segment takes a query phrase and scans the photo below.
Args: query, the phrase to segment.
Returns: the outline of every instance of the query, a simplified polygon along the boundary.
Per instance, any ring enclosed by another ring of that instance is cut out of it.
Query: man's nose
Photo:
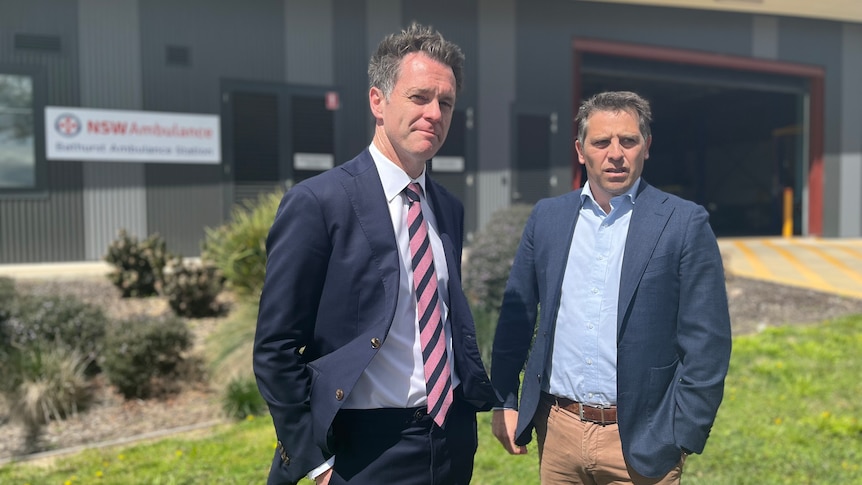
[[[615,160],[622,158],[623,154],[622,148],[618,140],[612,140],[610,144],[608,153],[608,157]]]
[[[425,112],[424,114],[425,118],[434,121],[439,120],[442,116],[442,111],[440,107],[440,102],[435,99],[427,103],[425,107]]]

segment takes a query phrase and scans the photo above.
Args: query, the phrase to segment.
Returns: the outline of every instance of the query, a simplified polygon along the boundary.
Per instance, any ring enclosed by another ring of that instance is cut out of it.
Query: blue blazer
[[[270,407],[278,443],[268,483],[294,483],[332,456],[331,422],[386,337],[395,313],[400,266],[395,236],[381,182],[370,153],[366,150],[352,160],[297,185],[285,194],[267,239],[267,264],[255,338],[253,363],[259,389]],[[461,286],[461,259],[463,239],[463,205],[440,185],[426,177],[426,189],[432,202],[450,274],[448,285],[455,371],[461,380],[457,396],[486,411],[496,400],[479,354],[473,319]]]
[[[636,198],[624,251],[619,292],[617,342],[618,423],[625,461],[644,477],[663,477],[680,459],[681,448],[702,452],[720,403],[730,357],[731,335],[723,268],[718,246],[708,222],[708,214],[702,207],[656,189],[642,180]],[[522,446],[531,440],[534,416],[546,376],[546,362],[551,351],[568,252],[581,205],[581,189],[558,197],[539,201],[528,219],[505,291],[492,354],[492,384],[502,396],[504,407],[518,408],[519,375],[526,361],[515,442]],[[534,344],[530,347],[537,319],[537,305],[541,308]]]

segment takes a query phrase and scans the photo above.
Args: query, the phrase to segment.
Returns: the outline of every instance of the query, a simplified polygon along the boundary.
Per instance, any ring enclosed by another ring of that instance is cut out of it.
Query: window
[[[37,166],[35,133],[36,119],[34,112],[34,77],[26,75],[0,73],[0,190],[14,189],[37,189]]]

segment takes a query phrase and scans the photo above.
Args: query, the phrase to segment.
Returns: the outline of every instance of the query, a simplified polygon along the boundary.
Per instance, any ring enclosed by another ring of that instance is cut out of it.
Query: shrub
[[[44,296],[22,295],[17,300],[8,319],[1,323],[3,338],[6,345],[20,348],[25,352],[38,347],[53,346],[78,354],[88,363],[87,370],[92,372],[98,369],[97,360],[103,348],[108,319],[99,307],[85,303],[70,295],[52,295]]]
[[[23,425],[26,433],[24,445],[25,452],[35,451],[42,426],[52,419],[61,419],[73,415],[90,404],[92,396],[91,388],[85,373],[89,360],[76,351],[60,346],[33,346],[25,351],[18,349],[5,353],[1,360],[4,377],[0,383],[0,389],[8,405],[10,417]]]
[[[499,310],[507,281],[524,227],[532,209],[532,205],[516,204],[495,212],[484,228],[478,232],[474,241],[471,245],[464,269],[464,289],[473,307],[491,310]]]
[[[469,250],[469,255],[465,262],[463,274],[465,292],[471,305],[477,333],[477,342],[485,364],[490,363],[491,351],[497,319],[505,288],[522,232],[533,206],[522,204],[516,204],[495,212],[484,228],[478,232]]]
[[[118,238],[109,245],[104,260],[115,267],[109,275],[111,282],[120,289],[123,297],[143,297],[156,295],[162,282],[164,268],[169,255],[166,250],[166,244],[163,238],[157,234],[152,235],[143,241],[139,241],[136,237],[130,235],[123,229],[119,231]]]
[[[176,316],[160,317],[137,316],[112,327],[107,335],[103,366],[104,371],[110,383],[117,387],[118,391],[126,398],[146,398],[158,394],[160,390],[174,391],[178,378],[182,375],[185,351],[191,347],[192,335],[183,320]]]
[[[205,263],[214,265],[220,270],[230,288],[240,295],[255,297],[259,296],[265,275],[266,257],[266,238],[273,221],[282,196],[281,192],[260,194],[256,202],[247,202],[235,208],[228,223],[215,228],[207,228],[202,250],[202,259]]]
[[[516,204],[494,213],[484,228],[477,233],[474,241],[470,246],[469,256],[464,265],[464,290],[472,306],[492,310],[499,310],[503,300],[503,296],[518,246],[532,207],[524,204]]]
[[[223,287],[223,278],[220,271],[212,266],[195,266],[185,263],[179,258],[174,258],[169,263],[164,276],[164,284],[162,292],[167,298],[170,306],[177,315],[187,317],[196,318],[210,316],[221,313],[222,309],[218,304],[217,298]]]
[[[228,319],[222,321],[208,338],[206,346],[210,360],[209,365],[213,383],[221,388],[223,411],[227,416],[238,419],[260,414],[266,410],[266,404],[258,390],[252,368],[252,351],[258,311],[258,305],[247,300],[239,303]]]
[[[6,277],[0,277],[0,324],[10,316],[12,306],[17,297],[17,294],[14,280]]]
[[[243,419],[249,416],[261,415],[266,411],[267,407],[266,403],[260,394],[254,377],[247,377],[235,376],[226,386],[222,399],[222,407],[223,411],[229,418],[238,419]]]
[[[208,336],[206,344],[210,373],[215,383],[223,385],[237,375],[253,377],[252,362],[253,343],[258,312],[258,305],[250,300],[245,300],[239,302],[228,318],[220,322],[215,330]]]

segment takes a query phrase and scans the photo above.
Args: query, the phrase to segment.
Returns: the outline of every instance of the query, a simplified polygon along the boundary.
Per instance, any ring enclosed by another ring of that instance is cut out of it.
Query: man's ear
[[[579,141],[576,138],[575,143],[576,152],[577,154],[579,163],[582,165],[585,165],[585,160],[583,154],[583,149]]]
[[[652,140],[652,136],[650,135],[646,140],[645,144],[646,148],[644,158],[645,160],[649,158],[649,149],[651,145]]]
[[[383,114],[382,111],[386,101],[385,97],[380,89],[376,87],[371,87],[369,93],[369,100],[370,110],[372,114],[375,118],[379,120],[383,118]]]

